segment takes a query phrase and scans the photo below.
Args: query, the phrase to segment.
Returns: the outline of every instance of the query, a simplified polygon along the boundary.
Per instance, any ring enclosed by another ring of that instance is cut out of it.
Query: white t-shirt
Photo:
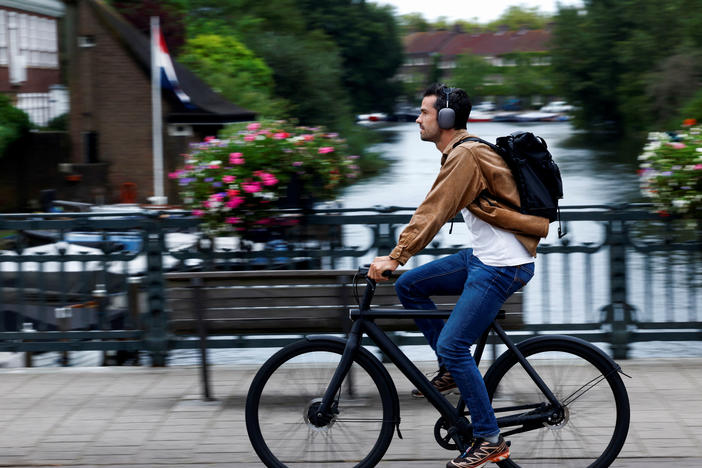
[[[514,234],[510,232],[491,225],[475,216],[465,207],[461,212],[472,238],[472,242],[473,254],[483,263],[490,266],[514,266],[534,262],[534,259],[523,245]]]

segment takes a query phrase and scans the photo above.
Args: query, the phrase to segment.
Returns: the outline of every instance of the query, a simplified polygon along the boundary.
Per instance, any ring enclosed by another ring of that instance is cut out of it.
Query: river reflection
[[[468,131],[488,141],[494,142],[496,138],[520,130],[529,131],[544,138],[562,173],[564,189],[564,197],[560,206],[603,204],[642,201],[638,187],[635,163],[623,163],[620,157],[593,144],[591,148],[575,146],[575,131],[569,122],[540,122],[530,123],[482,122],[469,124]],[[440,154],[433,143],[424,142],[419,139],[418,125],[414,123],[400,123],[378,130],[392,134],[391,142],[376,145],[373,149],[394,163],[382,174],[347,188],[339,199],[346,208],[361,208],[377,205],[414,207],[420,203],[428,191],[440,167]]]

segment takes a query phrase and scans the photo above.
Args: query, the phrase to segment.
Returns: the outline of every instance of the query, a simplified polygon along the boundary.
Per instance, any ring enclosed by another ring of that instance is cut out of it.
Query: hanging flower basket
[[[280,215],[280,207],[298,206],[303,199],[325,200],[336,196],[340,189],[358,177],[357,156],[349,155],[346,142],[335,133],[328,132],[323,128],[298,127],[282,121],[232,125],[222,132],[219,138],[209,137],[203,142],[193,145],[190,153],[186,154],[183,168],[168,175],[179,182],[183,202],[195,216],[202,218],[204,229],[211,234],[239,233],[243,235],[276,227],[295,224],[296,219]]]

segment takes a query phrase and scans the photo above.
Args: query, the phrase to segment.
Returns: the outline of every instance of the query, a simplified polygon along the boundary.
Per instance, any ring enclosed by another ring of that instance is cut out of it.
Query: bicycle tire
[[[566,407],[565,418],[561,423],[507,436],[511,443],[511,462],[522,462],[530,467],[543,466],[570,468],[583,467],[599,468],[608,467],[616,458],[625,442],[630,422],[630,409],[627,391],[616,366],[607,355],[592,345],[580,339],[563,337],[537,337],[521,343],[519,349],[557,397]],[[546,398],[518,363],[516,355],[508,350],[499,357],[486,372],[485,381],[487,390],[498,418],[503,414],[500,409],[508,406],[546,402]],[[502,428],[503,434],[512,428]]]
[[[288,462],[298,466],[353,466],[362,468],[375,466],[382,458],[391,441],[398,416],[395,409],[397,396],[386,372],[377,359],[365,350],[357,353],[350,371],[339,392],[338,414],[329,424],[318,428],[305,416],[311,406],[320,401],[344,350],[344,342],[330,339],[305,339],[286,346],[271,357],[260,369],[253,380],[248,393],[245,410],[247,431],[252,445],[261,460],[269,467],[285,467]]]

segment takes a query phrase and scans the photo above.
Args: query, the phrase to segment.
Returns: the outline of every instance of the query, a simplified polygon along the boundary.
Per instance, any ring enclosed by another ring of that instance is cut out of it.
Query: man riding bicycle
[[[501,157],[486,145],[472,141],[459,143],[469,135],[466,126],[471,109],[470,99],[464,90],[435,84],[425,90],[418,119],[421,140],[433,142],[442,154],[440,171],[431,189],[400,236],[396,246],[389,255],[375,258],[370,267],[369,276],[377,281],[387,280],[382,274],[386,270],[393,271],[426,246],[446,222],[461,212],[471,237],[471,248],[417,267],[403,274],[395,284],[397,294],[405,309],[436,309],[429,296],[461,294],[447,322],[437,319],[417,319],[416,323],[437,355],[440,370],[431,383],[444,394],[458,388],[470,412],[475,440],[467,451],[446,465],[450,468],[474,468],[509,457],[509,448],[502,437],[481,375],[470,351],[470,347],[492,323],[506,299],[530,280],[534,272],[534,259],[539,241],[548,234],[549,219],[523,214],[513,208],[520,206],[519,194],[510,169]],[[421,391],[413,390],[413,396],[422,397]]]

